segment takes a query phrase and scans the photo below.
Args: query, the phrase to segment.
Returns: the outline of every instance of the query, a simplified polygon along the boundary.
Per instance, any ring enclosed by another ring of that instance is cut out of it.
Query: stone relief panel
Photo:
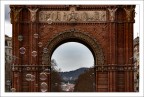
[[[39,14],[39,22],[48,22],[48,20],[51,20],[53,22],[78,22],[80,23],[83,22],[81,23],[86,22],[101,22],[106,21],[106,11],[77,11],[71,10],[73,11],[40,11]]]

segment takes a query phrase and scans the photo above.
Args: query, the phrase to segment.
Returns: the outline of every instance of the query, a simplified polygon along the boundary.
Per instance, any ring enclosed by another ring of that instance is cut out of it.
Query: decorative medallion
[[[16,89],[15,88],[11,88],[11,92],[16,92]]]
[[[39,35],[36,33],[34,34],[34,38],[38,38]]]
[[[43,53],[48,53],[48,49],[47,48],[43,48]]]
[[[40,75],[40,80],[46,80],[47,78],[47,74],[45,72],[41,72]]]
[[[43,45],[42,42],[39,42],[38,45],[40,47],[44,46]]]
[[[40,88],[42,92],[46,92],[48,87],[47,83],[46,82],[42,82],[40,86]]]
[[[32,56],[35,57],[37,56],[37,51],[32,51]]]
[[[25,78],[27,81],[31,81],[31,76],[33,75],[29,74],[26,74]]]
[[[23,40],[23,36],[22,35],[18,35],[18,40],[21,41]]]
[[[35,76],[31,74],[26,74],[25,79],[28,81],[34,81],[35,80]]]
[[[25,54],[26,49],[23,47],[22,47],[18,50],[20,50],[20,54]]]

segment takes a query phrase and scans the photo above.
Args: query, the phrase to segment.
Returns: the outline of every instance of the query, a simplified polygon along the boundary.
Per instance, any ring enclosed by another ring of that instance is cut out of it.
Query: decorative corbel
[[[36,13],[38,9],[39,8],[35,9],[32,9],[28,8],[28,9],[30,12],[31,14],[30,19],[33,23],[36,19]]]
[[[118,8],[112,9],[108,8],[110,14],[109,15],[109,19],[110,21],[114,21],[115,19],[115,13],[117,9]]]
[[[129,21],[131,20],[133,10],[135,9],[133,8],[128,9],[124,8],[124,9],[126,13],[126,20]]]
[[[19,18],[19,14],[22,9],[23,8],[18,9],[14,8],[12,8],[12,10],[14,13],[14,21],[17,22]],[[11,17],[12,19],[12,16]]]

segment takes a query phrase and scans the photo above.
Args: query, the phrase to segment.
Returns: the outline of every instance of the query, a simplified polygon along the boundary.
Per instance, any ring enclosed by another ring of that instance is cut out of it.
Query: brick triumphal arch
[[[52,54],[57,47],[62,44],[66,42],[73,41],[79,42],[85,45],[90,49],[93,54],[95,62],[94,71],[95,69],[95,76],[96,92],[125,92],[134,91],[133,64],[133,60],[130,58],[133,57],[133,34],[134,12],[135,5],[10,5],[11,11],[11,20],[13,31],[13,56],[17,56],[12,65],[12,87],[14,91],[21,92],[37,92],[41,91],[41,88],[46,88],[46,92],[52,91],[51,90],[50,80],[51,76],[51,58]],[[42,75],[43,71],[47,72],[46,75]],[[41,76],[45,76],[46,78],[41,79]]]

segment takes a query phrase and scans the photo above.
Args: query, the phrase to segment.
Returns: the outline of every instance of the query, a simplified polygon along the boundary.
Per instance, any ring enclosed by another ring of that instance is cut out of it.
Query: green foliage
[[[74,92],[94,92],[95,90],[95,77],[94,70],[95,69],[91,68],[88,70],[84,72],[86,73],[81,74],[76,81],[75,88],[74,87]]]
[[[56,70],[52,70],[51,73],[51,92],[61,92],[62,91],[61,88],[61,81],[62,81],[60,76],[58,72]]]

